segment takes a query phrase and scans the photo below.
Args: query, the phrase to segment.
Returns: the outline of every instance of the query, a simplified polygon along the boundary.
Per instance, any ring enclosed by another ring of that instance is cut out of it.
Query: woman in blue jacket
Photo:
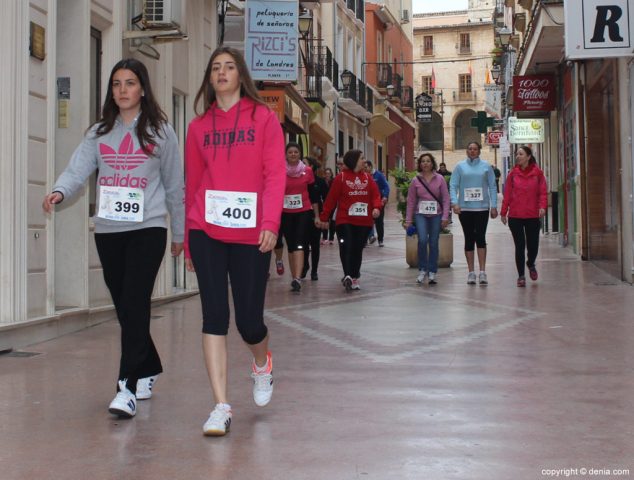
[[[485,271],[486,265],[486,233],[489,215],[493,219],[497,217],[497,191],[494,172],[490,164],[480,158],[481,146],[476,142],[470,142],[467,148],[467,158],[456,165],[450,180],[450,189],[451,205],[455,214],[459,215],[460,222],[465,236],[465,254],[468,266],[468,284],[476,284],[476,280],[474,252],[476,245],[480,270],[478,280],[481,285],[488,285],[488,279]]]

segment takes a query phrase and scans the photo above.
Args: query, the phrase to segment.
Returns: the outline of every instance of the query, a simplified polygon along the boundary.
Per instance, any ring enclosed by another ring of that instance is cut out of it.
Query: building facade
[[[421,93],[429,94],[434,102],[431,122],[418,124],[416,146],[418,151],[430,151],[440,158],[444,158],[449,168],[464,156],[464,150],[470,141],[483,142],[484,138],[471,123],[478,111],[484,111],[484,87],[490,80],[489,72],[492,62],[491,51],[494,46],[494,33],[492,19],[493,5],[491,0],[469,0],[469,10],[414,15],[414,57],[415,61],[414,76],[415,96]]]
[[[494,17],[497,30],[511,33],[512,38],[509,46],[504,46],[502,81],[507,88],[505,118],[514,117],[542,118],[545,122],[545,141],[531,145],[547,175],[551,194],[551,215],[547,223],[550,230],[559,234],[561,245],[570,248],[583,259],[592,262],[618,279],[632,284],[634,271],[633,254],[634,250],[632,197],[633,191],[633,162],[631,142],[633,131],[631,98],[633,94],[630,80],[632,76],[631,52],[622,55],[590,53],[581,58],[566,49],[565,38],[583,27],[577,23],[571,24],[563,1],[498,0]],[[525,75],[548,75],[555,79],[556,104],[550,112],[520,112],[513,97]],[[629,8],[634,7],[634,2],[627,1]]]

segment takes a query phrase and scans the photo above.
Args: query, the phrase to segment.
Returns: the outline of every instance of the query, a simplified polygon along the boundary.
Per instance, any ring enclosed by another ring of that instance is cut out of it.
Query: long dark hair
[[[212,64],[217,57],[222,54],[227,54],[232,57],[237,67],[240,81],[240,96],[249,98],[258,104],[268,107],[261,98],[250,75],[249,71],[243,56],[238,50],[231,47],[224,46],[220,46],[212,53],[205,71],[203,80],[194,100],[194,110],[197,115],[202,116],[208,111],[212,104],[216,99],[216,95],[211,82],[211,76]],[[202,99],[203,105],[203,112],[199,114],[199,103]]]
[[[536,160],[534,156],[530,147],[523,145],[518,148],[518,149],[522,149],[529,157],[529,165],[531,164],[535,164],[536,162]]]
[[[98,127],[96,131],[97,136],[105,135],[111,131],[119,114],[119,108],[115,103],[112,91],[113,75],[119,70],[124,69],[132,71],[138,78],[142,88],[141,107],[135,130],[141,149],[148,155],[152,155],[152,150],[147,145],[157,146],[155,136],[162,137],[161,132],[162,124],[168,123],[167,116],[160,107],[154,97],[147,69],[143,63],[133,58],[120,60],[112,69],[109,80],[101,118],[97,123]]]

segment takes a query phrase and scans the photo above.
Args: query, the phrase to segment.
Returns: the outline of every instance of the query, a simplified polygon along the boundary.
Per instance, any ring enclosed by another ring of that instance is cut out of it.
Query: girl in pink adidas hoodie
[[[263,318],[266,285],[272,249],[276,243],[283,203],[286,175],[284,156],[284,136],[276,114],[260,99],[241,53],[233,48],[219,47],[211,56],[200,88],[195,100],[196,107],[202,102],[204,111],[189,124],[185,150],[186,172],[186,211],[185,244],[186,264],[189,271],[195,271],[198,279],[203,317],[203,353],[216,404],[203,428],[204,435],[220,436],[228,432],[233,414],[227,397],[227,352],[226,339],[229,323],[228,282],[230,278],[237,328],[252,354],[253,397],[257,406],[265,406],[270,400],[273,388],[271,355],[268,349],[269,334]]]

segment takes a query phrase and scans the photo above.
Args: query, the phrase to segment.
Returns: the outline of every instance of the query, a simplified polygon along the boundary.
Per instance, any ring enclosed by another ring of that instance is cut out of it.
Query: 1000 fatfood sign
[[[555,92],[555,77],[551,75],[527,75],[525,76],[514,76],[513,81],[513,110],[518,111],[551,111],[556,109]]]

